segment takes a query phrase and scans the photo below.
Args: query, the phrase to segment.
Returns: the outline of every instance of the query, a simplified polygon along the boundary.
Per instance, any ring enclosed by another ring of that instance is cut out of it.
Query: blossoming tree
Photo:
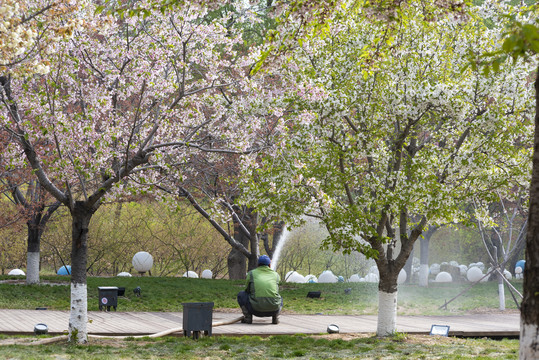
[[[249,108],[249,96],[254,94],[247,79],[243,76],[246,63],[236,56],[234,47],[240,40],[237,34],[224,26],[220,19],[208,20],[205,9],[194,4],[170,11],[152,11],[122,19],[114,15],[96,14],[93,3],[89,2],[76,16],[85,22],[69,41],[58,42],[53,51],[40,54],[51,64],[48,75],[25,78],[2,77],[0,97],[3,105],[0,119],[2,128],[16,140],[6,155],[13,166],[27,165],[49,193],[68,208],[72,217],[71,290],[70,340],[87,343],[87,303],[86,270],[89,225],[92,217],[106,198],[118,196],[125,192],[137,192],[140,187],[147,189],[161,182],[165,170],[199,152],[249,151],[254,141],[250,134],[257,129],[257,121],[243,110]],[[224,99],[231,94],[243,94],[243,100],[231,104]],[[182,171],[171,171],[167,176],[183,177]]]
[[[499,40],[499,28],[488,28],[482,19],[493,16],[487,7],[475,8],[467,18],[434,10],[424,13],[418,3],[412,1],[409,6],[401,7],[396,21],[390,24],[372,14],[369,9],[356,8],[343,14],[335,12],[320,36],[304,37],[297,48],[281,58],[283,78],[287,80],[290,107],[289,122],[283,125],[283,140],[255,173],[256,185],[252,184],[246,194],[261,209],[293,220],[304,214],[318,217],[330,232],[324,246],[346,251],[356,250],[375,259],[380,275],[377,335],[384,336],[396,332],[397,278],[418,238],[429,223],[439,224],[464,219],[460,204],[472,198],[493,197],[492,189],[503,191],[511,177],[521,179],[526,176],[523,164],[529,160],[529,153],[517,145],[530,139],[530,115],[529,88],[524,81],[529,73],[529,66],[523,62],[501,68],[501,73],[486,75],[466,67],[468,51],[489,51]]]

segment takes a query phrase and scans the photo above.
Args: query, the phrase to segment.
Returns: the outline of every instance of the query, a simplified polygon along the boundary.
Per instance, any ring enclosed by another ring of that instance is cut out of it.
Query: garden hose
[[[108,338],[117,339],[138,338],[142,338],[146,337],[153,338],[157,338],[165,336],[174,333],[183,331],[182,327],[168,329],[157,333],[148,335],[126,336],[118,336],[96,335],[88,334],[88,338]],[[42,345],[49,344],[62,341],[68,339],[68,335],[63,335],[59,336],[53,337],[30,342],[25,341],[25,342],[15,340],[9,344],[24,345]],[[232,324],[241,321],[244,317],[243,315],[241,316],[230,320],[217,322],[212,323],[212,327],[214,327]],[[18,339],[21,340],[28,340],[26,339]]]

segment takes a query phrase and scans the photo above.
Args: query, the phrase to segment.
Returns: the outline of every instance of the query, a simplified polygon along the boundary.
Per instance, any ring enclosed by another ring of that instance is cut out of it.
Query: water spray
[[[282,250],[290,235],[290,231],[288,229],[285,224],[279,243],[277,245],[276,249],[274,250],[273,257],[272,259],[270,268],[275,271],[277,267],[278,261]]]

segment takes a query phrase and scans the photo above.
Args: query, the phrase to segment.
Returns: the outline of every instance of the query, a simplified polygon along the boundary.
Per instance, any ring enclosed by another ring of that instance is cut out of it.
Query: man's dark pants
[[[249,299],[249,294],[244,291],[240,291],[237,296],[237,300],[240,307],[242,311],[245,316],[254,315],[258,317],[267,317],[277,315],[279,314],[282,308],[283,304],[283,299],[281,299],[281,304],[280,308],[276,311],[268,312],[258,312],[253,309]]]

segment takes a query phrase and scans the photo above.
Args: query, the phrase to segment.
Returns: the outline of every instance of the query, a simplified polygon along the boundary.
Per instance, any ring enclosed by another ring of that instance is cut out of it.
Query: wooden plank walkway
[[[212,328],[213,335],[259,335],[263,336],[279,334],[314,334],[325,333],[329,324],[339,325],[340,333],[376,333],[377,316],[373,315],[352,316],[334,315],[304,315],[282,314],[278,325],[271,324],[271,318],[253,318],[253,324],[236,323]],[[475,314],[459,316],[397,316],[397,331],[413,334],[429,334],[432,325],[450,325],[450,336],[518,337],[519,331],[520,317],[518,313],[502,314]],[[126,336],[147,335],[182,326],[183,312],[106,312],[88,312],[89,321],[88,328],[89,334],[104,335],[121,335]],[[59,334],[67,332],[69,317],[69,311],[0,309],[0,334],[32,334],[35,324],[44,323],[48,326],[50,334]],[[213,312],[213,322],[228,321],[241,316],[241,312],[231,313]]]

